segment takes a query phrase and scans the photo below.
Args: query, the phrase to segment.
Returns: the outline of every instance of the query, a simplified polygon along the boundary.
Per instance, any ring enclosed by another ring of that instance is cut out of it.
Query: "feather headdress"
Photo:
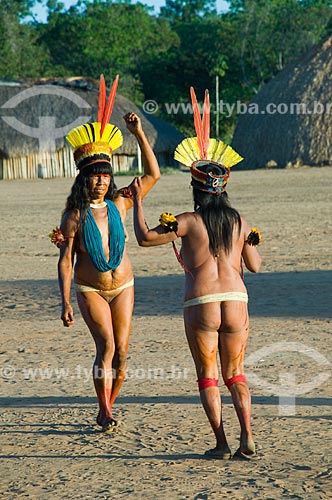
[[[100,80],[98,108],[97,122],[89,123],[84,124],[70,131],[66,137],[67,140],[74,150],[74,160],[78,170],[93,163],[101,161],[111,163],[111,156],[113,151],[122,145],[123,141],[122,133],[116,126],[108,123],[112,114],[119,78],[118,74],[113,83],[107,102],[106,101],[106,87],[104,77],[102,74]]]
[[[225,143],[219,140],[214,139],[210,139],[210,103],[208,89],[205,94],[202,118],[197,101],[196,95],[193,86],[190,90],[196,135],[196,137],[191,137],[183,140],[177,147],[174,154],[175,159],[186,166],[190,166],[191,174],[197,188],[214,194],[219,194],[224,191],[230,174],[230,168],[244,159],[236,151]]]

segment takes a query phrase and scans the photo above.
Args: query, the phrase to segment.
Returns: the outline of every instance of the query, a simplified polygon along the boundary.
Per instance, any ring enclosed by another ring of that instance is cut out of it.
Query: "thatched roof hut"
[[[282,168],[288,166],[299,166],[303,164],[313,166],[332,165],[332,88],[331,84],[332,64],[332,36],[319,45],[315,47],[295,65],[286,68],[262,88],[251,103],[246,114],[240,115],[231,146],[246,158],[238,167],[253,168],[268,166],[275,166]]]
[[[64,136],[74,127],[88,121],[96,121],[99,83],[93,79],[67,78],[65,79],[50,79],[9,82],[0,82],[0,179],[71,177],[76,175],[72,151]],[[133,103],[117,93],[111,122],[120,128],[124,137],[123,145],[113,153],[113,166],[115,172],[124,172],[138,166],[137,144],[133,135],[129,133],[122,117],[131,110],[141,117],[144,130],[156,154],[160,166],[178,166],[173,158],[174,149],[184,136],[169,124],[151,115],[147,115]]]

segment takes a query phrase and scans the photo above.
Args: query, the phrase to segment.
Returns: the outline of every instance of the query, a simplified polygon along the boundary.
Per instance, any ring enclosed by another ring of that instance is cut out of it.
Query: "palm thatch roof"
[[[65,138],[70,129],[83,123],[96,120],[98,103],[99,84],[96,80],[83,78],[65,78],[61,79],[26,80],[18,81],[0,81],[0,178],[6,178],[71,176],[75,175],[72,151]],[[119,127],[124,137],[123,145],[113,153],[113,163],[116,171],[126,171],[137,165],[137,143],[135,138],[126,128],[123,116],[130,111],[137,113],[141,118],[144,130],[161,166],[176,166],[173,156],[174,150],[183,137],[182,133],[162,120],[146,114],[127,98],[117,94],[113,111],[111,122]]]
[[[248,107],[248,112],[240,116],[233,138],[232,145],[245,159],[238,167],[251,168],[270,166],[280,167],[306,165],[313,166],[332,165],[332,87],[331,83],[332,65],[332,37],[328,37],[322,44],[313,48],[296,64],[286,68],[262,88]]]

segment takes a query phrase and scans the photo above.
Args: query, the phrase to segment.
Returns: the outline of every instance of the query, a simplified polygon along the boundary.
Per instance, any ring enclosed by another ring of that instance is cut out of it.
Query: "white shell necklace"
[[[103,203],[90,203],[90,207],[94,209],[97,209],[106,207],[107,205],[105,201],[101,202]]]

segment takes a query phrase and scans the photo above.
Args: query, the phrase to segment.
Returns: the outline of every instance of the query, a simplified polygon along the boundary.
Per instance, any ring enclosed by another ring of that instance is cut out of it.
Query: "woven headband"
[[[220,195],[224,191],[230,175],[230,169],[225,167],[220,164],[216,162],[209,161],[203,160],[197,160],[191,165],[190,169],[192,178],[195,182],[194,187],[208,193]],[[210,173],[208,167],[214,166],[214,165],[218,167],[218,170],[223,170],[223,173],[219,175],[210,171]],[[206,172],[203,170],[207,170]]]

